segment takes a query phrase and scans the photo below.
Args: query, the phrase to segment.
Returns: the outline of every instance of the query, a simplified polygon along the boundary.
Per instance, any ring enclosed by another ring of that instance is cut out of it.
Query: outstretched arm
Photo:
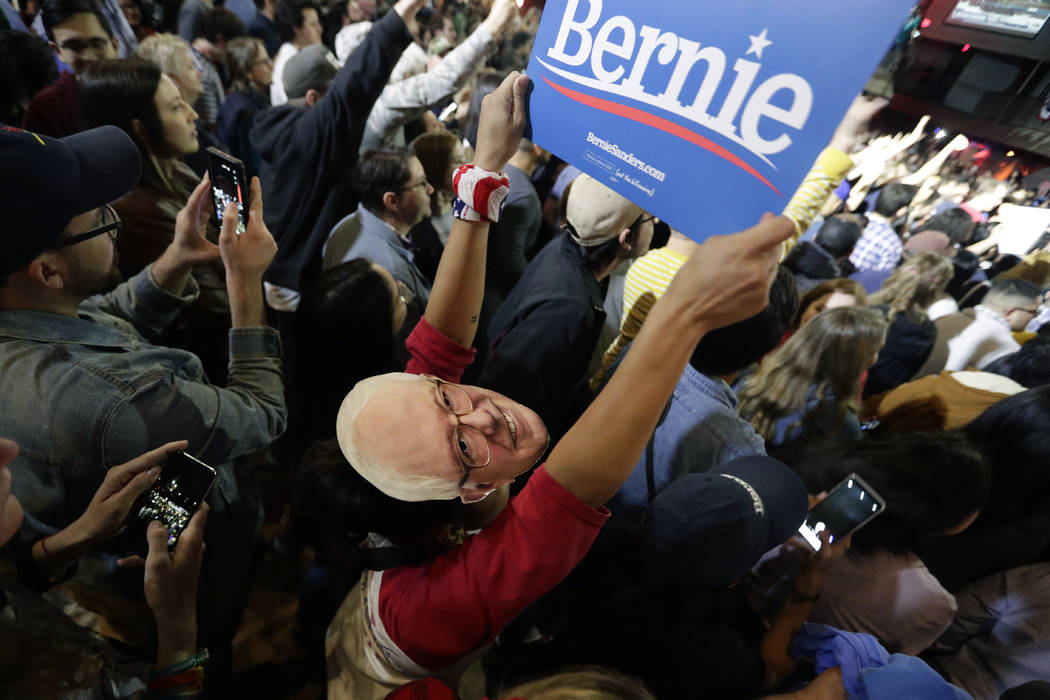
[[[466,347],[471,346],[475,337],[484,291],[489,222],[471,222],[455,219],[435,279],[425,312],[426,321],[442,334]],[[500,172],[518,147],[526,122],[524,100],[529,78],[513,71],[497,90],[483,100],[475,164],[484,170]]]
[[[598,397],[554,449],[545,466],[549,475],[587,504],[598,508],[613,496],[633,470],[696,344],[706,332],[752,316],[765,308],[782,244],[795,230],[789,218],[766,215],[758,225],[736,235],[713,237],[704,242],[677,274],[666,294],[654,307],[622,365]]]

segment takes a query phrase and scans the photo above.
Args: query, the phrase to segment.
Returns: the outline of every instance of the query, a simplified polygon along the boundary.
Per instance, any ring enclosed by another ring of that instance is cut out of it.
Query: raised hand
[[[129,513],[136,498],[155,483],[161,472],[161,467],[171,455],[189,446],[185,440],[165,444],[124,464],[110,468],[84,513],[68,529],[81,532],[92,545],[110,540],[123,530]]]
[[[203,540],[204,528],[208,512],[208,504],[202,504],[180,536],[174,552],[169,555],[167,544],[168,533],[164,525],[158,521],[151,522],[147,531],[149,550],[145,564],[144,589],[146,600],[156,619],[158,627],[158,666],[164,667],[181,660],[193,654],[196,648],[196,597],[201,564],[205,547]]]
[[[497,89],[483,99],[477,137],[477,145],[474,161],[475,165],[489,171],[501,171],[518,148],[527,122],[525,104],[525,96],[529,82],[529,77],[516,71],[509,74]]]
[[[277,246],[263,219],[263,205],[261,189],[258,177],[253,177],[251,183],[251,194],[248,223],[244,234],[237,234],[238,216],[236,205],[229,204],[223,216],[223,222],[219,242],[219,248],[229,278],[252,283],[258,282],[276,254]]]
[[[513,22],[518,10],[515,0],[493,0],[489,13],[484,22],[487,28],[494,38],[497,38],[503,34]]]
[[[768,294],[776,272],[782,243],[794,233],[794,224],[785,217],[766,214],[758,224],[744,231],[728,236],[714,236],[703,242],[677,274],[666,296],[687,305],[688,311],[701,319],[707,329],[723,327],[750,317],[762,311],[768,303]]]
[[[206,173],[190,195],[185,206],[177,213],[173,243],[174,250],[180,263],[191,266],[218,259],[220,255],[219,248],[205,238],[204,233],[209,219],[214,209],[211,196],[209,175]]]

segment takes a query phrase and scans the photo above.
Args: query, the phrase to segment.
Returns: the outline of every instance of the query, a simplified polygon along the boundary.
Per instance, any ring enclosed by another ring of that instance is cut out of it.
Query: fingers
[[[191,194],[187,202],[187,207],[193,212],[199,215],[209,199],[207,195],[210,188],[210,181],[209,174],[206,172]]]
[[[236,205],[231,202],[226,208],[223,213],[221,230],[220,235],[220,241],[230,242],[234,240],[239,222],[239,213]]]
[[[146,535],[149,549],[145,562],[148,573],[159,573],[172,567],[167,547],[168,532],[166,527],[159,520],[153,520],[148,526]]]
[[[115,565],[119,568],[140,568],[145,566],[146,560],[136,554],[132,556],[118,558]]]
[[[795,225],[789,218],[782,216],[763,216],[759,223],[738,234],[747,239],[747,244],[752,251],[758,253],[776,250],[778,246],[790,238],[795,232]]]
[[[170,442],[141,455],[126,463],[112,468],[107,472],[107,479],[115,479],[122,485],[130,481],[135,475],[145,471],[151,467],[165,463],[170,455],[188,447],[188,441],[183,440]]]
[[[125,485],[118,490],[111,498],[115,506],[126,514],[131,508],[136,498],[156,483],[162,471],[160,466],[154,466],[147,470],[137,474]]]
[[[132,489],[133,495],[121,494],[121,504],[126,496],[128,508],[136,496],[154,483],[161,472],[160,465],[164,464],[170,455],[188,446],[188,441],[177,441],[165,444],[126,463],[109,469],[98,492],[99,496],[106,498],[123,491],[130,484],[135,483]]]
[[[19,446],[12,440],[4,438],[0,438],[0,470],[8,465],[19,455]]]
[[[250,220],[262,223],[263,209],[263,202],[260,179],[255,175],[251,181],[250,189],[251,193],[251,200],[249,206]]]
[[[210,508],[207,503],[202,503],[199,509],[192,517],[189,523],[180,536],[176,547],[175,556],[176,564],[181,565],[185,562],[199,562],[203,554],[204,548],[203,538],[205,525]]]
[[[513,115],[515,125],[523,124],[525,120],[526,112],[525,100],[530,80],[528,76],[524,74],[518,74],[512,85],[513,99]]]

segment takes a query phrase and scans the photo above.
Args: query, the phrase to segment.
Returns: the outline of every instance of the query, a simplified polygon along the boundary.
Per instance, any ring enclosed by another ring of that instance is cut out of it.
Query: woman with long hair
[[[198,115],[185,100],[175,83],[153,63],[138,58],[91,62],[78,77],[82,112],[90,128],[112,123],[129,134],[139,149],[143,165],[140,181],[130,192],[113,203],[123,225],[116,243],[120,269],[126,278],[134,275],[157,259],[173,240],[177,214],[200,181],[183,159],[198,150],[199,145],[195,123]],[[226,335],[230,324],[229,305],[222,262],[196,266],[193,275],[200,289],[200,296],[173,327],[167,342],[191,351],[200,357],[212,382],[222,383],[226,375],[227,349]],[[204,233],[209,241],[218,242],[218,230],[209,222]]]
[[[231,83],[219,112],[218,134],[221,141],[229,146],[230,153],[244,161],[246,172],[249,178],[260,173],[261,157],[250,142],[249,135],[256,114],[270,106],[269,87],[272,82],[273,64],[261,40],[253,37],[239,37],[229,42],[227,49],[227,64],[230,71]]]
[[[954,267],[948,258],[936,253],[922,252],[908,258],[896,269],[877,292],[869,298],[869,304],[881,311],[890,324],[884,348],[877,363],[871,369],[862,394],[865,399],[892,389],[912,379],[928,358],[936,341],[936,327],[925,312],[943,294],[954,275]]]
[[[874,362],[885,338],[886,322],[878,311],[862,307],[844,307],[824,311],[804,326],[782,346],[766,357],[755,374],[746,380],[739,392],[739,413],[750,421],[756,431],[770,444],[777,445],[802,439],[843,438],[860,439],[856,400],[863,374]]]
[[[426,277],[432,281],[436,272],[438,262],[448,238],[452,223],[452,204],[454,197],[452,178],[453,171],[465,162],[465,150],[457,135],[447,130],[440,130],[423,133],[413,141],[410,147],[411,152],[420,160],[428,181],[434,189],[431,199],[431,216],[413,227],[408,236],[419,249],[414,261]]]
[[[897,315],[903,313],[918,321],[925,317],[925,311],[946,289],[954,274],[954,269],[949,259],[939,254],[924,252],[909,258],[891,274],[876,293],[871,296],[869,302],[873,306],[885,306],[887,319],[892,322]]]

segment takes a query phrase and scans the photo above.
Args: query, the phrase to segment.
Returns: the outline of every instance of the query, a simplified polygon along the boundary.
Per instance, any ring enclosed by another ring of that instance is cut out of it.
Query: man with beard
[[[218,475],[207,499],[211,507],[200,590],[200,637],[220,666],[237,622],[262,511],[254,477],[231,460],[269,445],[285,428],[279,335],[264,322],[262,276],[277,248],[262,219],[262,199],[257,179],[252,181],[251,213],[246,232],[236,235],[236,207],[228,208],[218,247],[201,236],[210,212],[208,179],[199,184],[176,219],[173,241],[154,263],[122,284],[113,247],[121,222],[109,204],[139,181],[141,163],[136,145],[121,129],[106,125],[59,140],[9,127],[0,128],[0,199],[9,218],[0,232],[0,433],[15,439],[23,449],[12,465],[15,493],[27,511],[22,533],[33,540],[65,528],[86,508],[109,468],[173,440],[189,440],[187,452],[216,468]],[[199,293],[190,268],[221,257],[225,267],[233,327],[229,334],[229,379],[225,389],[210,385],[195,354],[149,343]],[[131,552],[132,545],[118,537],[83,559],[70,590],[91,590],[90,603],[79,601],[117,626],[130,643],[149,638],[150,615],[141,604],[142,572],[116,569],[114,560]]]

